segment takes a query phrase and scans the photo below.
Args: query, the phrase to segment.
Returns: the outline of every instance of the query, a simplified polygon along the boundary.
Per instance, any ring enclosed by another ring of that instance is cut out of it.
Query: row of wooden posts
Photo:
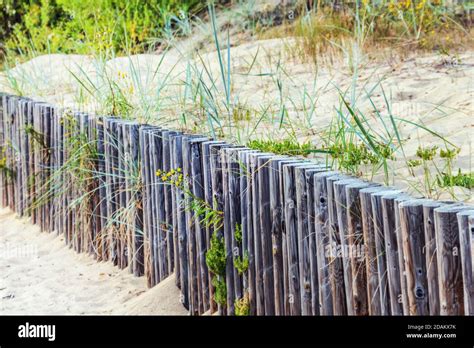
[[[387,187],[330,170],[325,165],[301,158],[274,155],[204,137],[112,117],[101,117],[65,110],[26,98],[2,94],[0,106],[0,202],[22,216],[28,216],[45,231],[58,233],[75,251],[91,253],[98,261],[110,261],[138,276],[145,275],[149,286],[154,286],[173,273],[181,293],[180,299],[192,315],[217,312],[233,316],[236,311],[236,303],[240,303],[238,313],[242,313],[242,303],[255,315],[474,315],[473,253],[474,249],[474,208],[460,203],[414,198],[395,188]],[[213,234],[224,244],[221,250],[224,265],[222,274],[212,275],[205,257],[212,246]],[[214,275],[225,285],[224,301],[214,301],[217,290]]]

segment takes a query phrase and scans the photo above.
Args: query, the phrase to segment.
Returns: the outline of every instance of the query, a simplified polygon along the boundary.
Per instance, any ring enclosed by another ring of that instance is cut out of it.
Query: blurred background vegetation
[[[119,0],[29,0],[25,1],[9,0],[0,0],[0,34],[1,49],[3,54],[7,51],[12,51],[23,54],[30,51],[34,51],[38,53],[72,53],[81,54],[98,53],[108,50],[112,50],[117,53],[126,52],[136,53],[147,48],[151,38],[160,36],[163,29],[175,18],[192,13],[197,13],[206,7],[206,2],[197,0],[161,0],[151,1],[131,0],[127,1]]]

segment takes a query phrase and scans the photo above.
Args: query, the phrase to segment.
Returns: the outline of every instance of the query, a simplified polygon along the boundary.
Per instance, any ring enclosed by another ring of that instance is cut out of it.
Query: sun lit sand
[[[120,270],[109,262],[97,262],[91,256],[76,253],[65,245],[63,238],[53,233],[41,233],[38,226],[33,225],[26,219],[19,218],[7,209],[0,209],[0,314],[50,314],[126,314],[159,315],[187,315],[187,310],[179,303],[180,293],[175,284],[173,275],[151,289],[147,289],[144,277],[135,277],[126,270]]]

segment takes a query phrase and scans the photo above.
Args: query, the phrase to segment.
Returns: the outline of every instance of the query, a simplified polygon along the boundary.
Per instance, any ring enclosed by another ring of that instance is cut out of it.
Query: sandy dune
[[[154,315],[186,315],[187,311],[179,301],[180,293],[174,283],[174,275],[148,291],[144,277],[136,278],[125,270],[120,270],[108,262],[97,263],[91,256],[75,253],[64,244],[63,238],[54,234],[42,233],[26,219],[18,217],[8,209],[0,209],[0,314],[131,314]]]

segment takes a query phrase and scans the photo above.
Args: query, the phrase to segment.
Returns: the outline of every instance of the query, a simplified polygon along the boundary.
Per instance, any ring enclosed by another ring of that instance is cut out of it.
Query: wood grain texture
[[[461,253],[459,239],[459,231],[458,220],[456,214],[461,211],[468,209],[468,207],[457,205],[447,205],[434,209],[434,216],[436,240],[439,284],[440,300],[440,315],[460,315],[464,314],[464,295],[461,260]]]
[[[459,228],[460,240],[459,238],[462,266],[462,270],[464,298],[464,315],[474,315],[474,262],[473,258],[474,254],[474,209],[472,210],[465,210],[458,213],[457,214]]]
[[[408,310],[410,315],[429,315],[428,289],[426,271],[426,259],[423,250],[425,244],[423,222],[423,204],[426,202],[422,200],[410,200],[399,203],[399,213],[403,247],[404,268],[406,275],[406,280],[408,303]]]

